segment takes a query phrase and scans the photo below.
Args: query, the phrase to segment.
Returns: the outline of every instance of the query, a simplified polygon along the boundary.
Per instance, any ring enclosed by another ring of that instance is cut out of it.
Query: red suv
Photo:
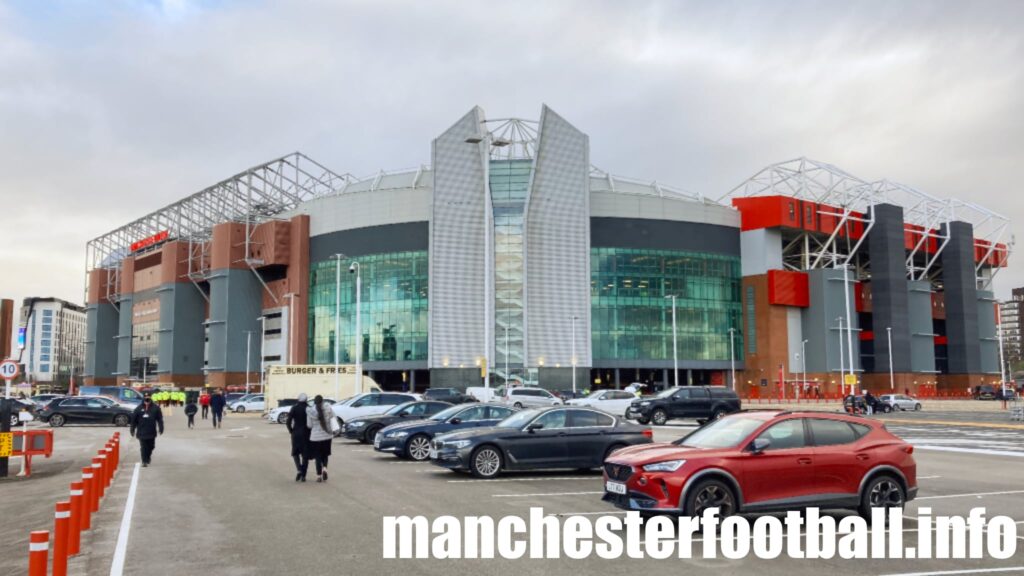
[[[713,422],[672,443],[639,445],[619,450],[607,458],[604,466],[605,494],[603,499],[623,509],[652,513],[677,513],[699,516],[706,508],[719,508],[720,515],[809,508],[854,509],[868,518],[872,507],[901,507],[917,495],[916,467],[912,446],[890,433],[881,422],[838,413],[773,411],[748,411],[730,415]]]

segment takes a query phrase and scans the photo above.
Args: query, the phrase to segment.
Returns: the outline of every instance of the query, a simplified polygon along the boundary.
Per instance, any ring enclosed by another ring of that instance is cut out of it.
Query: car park
[[[390,452],[397,456],[423,462],[429,458],[430,442],[435,436],[453,431],[471,428],[491,427],[514,413],[512,408],[494,403],[475,403],[471,405],[455,405],[440,412],[425,420],[397,423],[383,429],[374,437],[374,450],[381,452]]]
[[[542,407],[549,406],[555,406],[563,404],[562,400],[543,388],[529,387],[514,387],[506,389],[502,388],[497,391],[497,396],[501,398],[504,403],[517,409]]]
[[[582,398],[568,400],[565,404],[576,406],[583,406],[595,408],[611,414],[620,415],[624,415],[636,398],[635,394],[621,390],[597,390]]]
[[[650,428],[643,427],[594,409],[558,406],[521,411],[510,416],[493,427],[479,428],[439,435],[431,442],[430,457],[433,464],[457,471],[464,470],[484,479],[494,478],[505,470],[574,469],[589,469],[601,466],[605,459],[615,451],[633,445],[650,443],[653,437]]]
[[[278,407],[272,409],[267,413],[266,417],[268,421],[280,424],[285,424],[290,410],[299,401],[296,399],[283,399],[278,401]],[[330,405],[334,405],[334,400],[325,398],[323,401]]]
[[[342,435],[349,439],[357,440],[363,443],[373,443],[376,436],[384,427],[404,421],[420,421],[453,406],[449,403],[425,400],[406,402],[393,407],[382,414],[377,415],[358,417],[350,420],[343,426]]]
[[[477,400],[474,396],[465,394],[454,388],[430,388],[425,391],[423,395],[424,399],[431,400],[453,404],[457,404],[469,402],[476,402]]]
[[[265,408],[265,399],[263,394],[254,394],[243,398],[233,403],[231,406],[232,411],[237,413],[254,412],[262,412]]]
[[[652,423],[656,425],[664,425],[668,420],[680,418],[695,419],[699,422],[717,419],[727,414],[741,410],[741,402],[734,390],[718,386],[681,386],[666,389],[656,395],[633,400],[626,414],[627,419],[635,419],[642,424]]]
[[[357,395],[345,401],[333,405],[332,410],[342,428],[346,422],[358,417],[380,414],[399,404],[420,399],[417,395],[402,393],[395,393],[374,391]]]
[[[878,397],[879,402],[883,403],[895,410],[906,411],[920,411],[922,408],[921,402],[912,397],[901,394],[886,394]]]
[[[711,423],[674,442],[628,448],[611,455],[604,464],[605,493],[603,499],[622,509],[653,513],[674,513],[699,516],[707,508],[718,508],[721,515],[801,509],[808,507],[853,509],[867,516],[871,507],[901,507],[917,495],[916,465],[912,446],[889,432],[881,422],[840,413],[771,411],[751,411],[730,415]]]
[[[47,422],[51,427],[60,427],[68,423],[111,424],[124,427],[129,424],[133,410],[109,398],[101,396],[75,396],[53,400],[39,415],[40,420]]]

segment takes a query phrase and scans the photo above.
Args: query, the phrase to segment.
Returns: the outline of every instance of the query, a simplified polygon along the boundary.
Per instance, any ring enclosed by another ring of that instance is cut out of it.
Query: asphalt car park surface
[[[334,441],[328,483],[295,483],[286,429],[252,415],[230,415],[221,429],[212,429],[209,420],[197,420],[197,429],[187,430],[183,414],[167,415],[167,433],[158,439],[152,466],[139,472],[124,568],[124,574],[324,574],[369,575],[392,571],[423,575],[498,574],[616,574],[660,570],[716,569],[726,574],[895,574],[1019,567],[1024,573],[1024,536],[1019,537],[1017,556],[1008,560],[769,560],[633,560],[571,559],[477,560],[382,560],[382,517],[387,515],[526,516],[535,505],[556,516],[622,514],[602,501],[602,474],[564,471],[509,473],[488,481],[375,452],[371,446],[345,440]],[[56,431],[54,458],[34,460],[34,478],[0,481],[5,519],[0,528],[0,575],[23,575],[27,564],[27,531],[52,527],[53,503],[66,495],[67,485],[90,456],[115,429],[108,426],[70,426]],[[1024,484],[1020,482],[1021,457],[1013,454],[916,449],[920,493],[905,511],[912,518],[919,507],[929,506],[934,514],[964,514],[977,505],[1024,522]],[[71,561],[71,574],[109,574],[134,466],[139,460],[136,442],[126,436],[121,471],[82,546],[88,552]],[[1024,436],[1024,430],[893,422],[886,424],[895,434],[932,443],[938,438],[1010,442],[1003,433]],[[684,421],[655,429],[655,441],[672,441],[694,427]],[[915,525],[908,521],[905,541],[910,542]],[[932,411],[930,420],[954,420]]]

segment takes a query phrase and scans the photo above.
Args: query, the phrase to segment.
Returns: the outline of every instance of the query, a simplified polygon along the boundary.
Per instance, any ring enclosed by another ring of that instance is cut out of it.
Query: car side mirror
[[[754,454],[758,454],[763,453],[766,449],[770,447],[771,443],[769,439],[765,438],[756,438],[752,444],[751,450]]]
[[[456,425],[457,425],[463,422],[462,421],[461,418],[456,417],[449,420],[449,423]]]
[[[530,424],[527,428],[527,431],[531,433],[535,432],[536,430],[543,429],[544,425],[541,423],[532,423],[534,424]]]

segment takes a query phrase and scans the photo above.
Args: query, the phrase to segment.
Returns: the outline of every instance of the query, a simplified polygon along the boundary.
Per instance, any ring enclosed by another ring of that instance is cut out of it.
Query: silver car
[[[892,407],[893,410],[912,411],[920,411],[922,407],[921,403],[916,398],[901,394],[889,394],[879,396],[879,401]]]
[[[502,402],[517,409],[554,406],[563,404],[562,400],[546,390],[541,388],[529,387],[514,387],[508,389],[503,396]]]

